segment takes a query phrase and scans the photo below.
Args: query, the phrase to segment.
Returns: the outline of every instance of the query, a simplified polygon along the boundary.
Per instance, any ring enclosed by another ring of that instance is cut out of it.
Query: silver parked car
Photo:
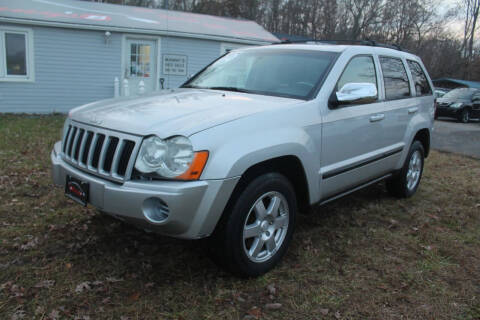
[[[384,179],[390,193],[399,197],[410,197],[417,191],[430,145],[430,138],[435,110],[431,81],[420,59],[416,56],[402,51],[380,47],[355,45],[283,44],[232,51],[205,68],[178,89],[141,97],[100,101],[71,110],[65,123],[62,141],[56,143],[51,154],[54,182],[64,187],[66,195],[84,205],[88,203],[113,216],[149,230],[174,237],[193,239],[210,237],[212,256],[219,265],[240,276],[259,276],[275,266],[286,252],[294,231],[297,213],[309,210],[313,205],[322,204]]]

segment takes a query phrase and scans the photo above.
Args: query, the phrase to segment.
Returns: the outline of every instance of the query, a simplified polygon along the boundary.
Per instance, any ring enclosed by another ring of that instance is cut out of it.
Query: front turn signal
[[[205,166],[208,159],[209,153],[208,151],[198,151],[200,152],[195,152],[193,160],[188,170],[184,173],[176,178],[176,179],[181,180],[198,180],[200,177],[203,171]]]

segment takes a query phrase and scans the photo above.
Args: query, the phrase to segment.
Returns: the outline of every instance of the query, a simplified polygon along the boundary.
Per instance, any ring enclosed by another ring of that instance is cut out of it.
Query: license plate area
[[[89,184],[67,174],[66,178],[65,191],[65,195],[71,199],[84,206],[88,206],[87,205],[89,198]]]

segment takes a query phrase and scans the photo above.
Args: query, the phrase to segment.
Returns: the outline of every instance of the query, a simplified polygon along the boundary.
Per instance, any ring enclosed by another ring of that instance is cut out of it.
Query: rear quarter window
[[[415,87],[415,92],[416,96],[432,95],[432,90],[428,81],[426,75],[423,70],[419,63],[415,61],[407,60],[407,63],[409,68],[411,72]]]
[[[410,89],[409,82],[406,70],[401,59],[397,58],[389,57],[380,57],[380,62],[383,75],[385,90],[385,98],[388,100],[404,99],[410,96]]]

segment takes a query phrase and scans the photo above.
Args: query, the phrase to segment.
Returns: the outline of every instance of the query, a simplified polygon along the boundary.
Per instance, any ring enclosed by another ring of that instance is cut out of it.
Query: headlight
[[[198,179],[205,164],[209,154],[206,151],[194,153],[192,145],[188,138],[181,136],[177,136],[164,140],[156,136],[152,136],[147,138],[143,141],[134,167],[141,173],[155,173],[164,178],[191,180]],[[201,170],[198,170],[199,164],[197,159],[199,154],[206,153],[206,156],[202,156]],[[192,167],[197,168],[193,173]]]
[[[451,104],[450,107],[456,109],[457,109],[463,106],[463,103],[459,102],[457,103]]]

